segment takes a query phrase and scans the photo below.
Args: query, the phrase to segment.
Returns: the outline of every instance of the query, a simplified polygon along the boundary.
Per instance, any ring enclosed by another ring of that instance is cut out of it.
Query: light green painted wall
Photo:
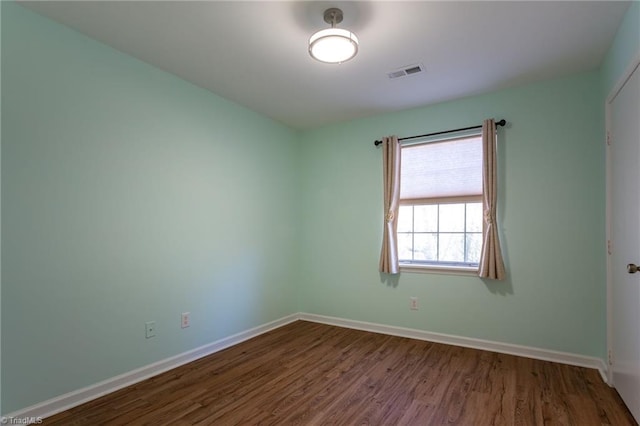
[[[301,138],[302,213],[306,224],[302,231],[300,255],[301,311],[481,339],[518,344],[597,357],[604,356],[605,336],[604,165],[601,142],[603,120],[599,100],[600,74],[593,72],[447,103],[330,126],[304,133]],[[499,131],[500,199],[499,218],[508,275],[506,282],[483,281],[476,277],[404,273],[396,280],[385,280],[377,271],[382,229],[381,151],[373,147],[373,141],[387,134],[406,136],[478,124],[486,117],[505,118],[510,126]],[[409,296],[419,297],[420,310],[409,311]]]
[[[637,0],[632,2],[624,17],[613,43],[607,54],[602,66],[603,84],[604,96],[606,97],[613,88],[632,61],[640,55],[640,1]]]
[[[294,275],[290,262],[295,250],[297,134],[283,126],[83,36],[12,3],[2,2],[2,331],[2,409],[8,413],[214,341],[295,312]],[[157,321],[157,337],[144,339],[144,322]],[[180,312],[191,311],[191,328],[180,330]]]

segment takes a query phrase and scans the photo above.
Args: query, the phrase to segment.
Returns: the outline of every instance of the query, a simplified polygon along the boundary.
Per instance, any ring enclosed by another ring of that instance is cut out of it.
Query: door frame
[[[611,147],[609,140],[609,136],[611,132],[611,104],[622,89],[625,84],[630,78],[635,70],[640,67],[640,51],[635,56],[623,73],[607,96],[605,103],[605,144],[606,158],[605,156],[606,168],[606,244],[606,319],[607,323],[606,330],[607,349],[606,358],[606,369],[607,383],[611,386],[615,386],[613,379],[612,359],[613,349],[613,290],[611,256],[611,248],[610,244],[611,240],[612,214],[612,182]]]

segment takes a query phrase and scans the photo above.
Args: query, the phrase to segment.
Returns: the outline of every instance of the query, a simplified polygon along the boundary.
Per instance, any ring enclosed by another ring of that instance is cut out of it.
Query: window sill
[[[414,273],[439,274],[450,275],[473,276],[478,277],[478,267],[446,266],[429,265],[409,264],[400,264],[400,268],[401,272]]]

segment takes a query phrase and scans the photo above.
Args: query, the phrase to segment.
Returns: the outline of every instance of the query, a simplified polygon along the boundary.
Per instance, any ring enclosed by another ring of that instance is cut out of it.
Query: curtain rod
[[[477,129],[482,128],[482,124],[477,126],[473,126],[469,127],[437,132],[422,135],[412,136],[397,139],[400,141],[437,135],[458,132],[468,130]],[[494,123],[497,126],[506,126],[506,120],[502,119]],[[381,145],[383,141],[377,140],[374,143],[375,146]]]

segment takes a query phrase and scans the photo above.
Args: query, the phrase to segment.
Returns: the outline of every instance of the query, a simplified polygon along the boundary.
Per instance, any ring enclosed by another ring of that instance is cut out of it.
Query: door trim
[[[611,129],[611,105],[616,97],[629,79],[635,70],[640,67],[640,52],[638,52],[623,73],[609,93],[605,102],[605,149],[606,155],[605,159],[606,193],[606,239],[605,244],[607,245],[606,252],[606,319],[607,323],[606,328],[607,351],[605,359],[607,382],[610,386],[614,386],[613,379],[613,371],[610,356],[613,351],[613,343],[612,339],[613,333],[613,290],[611,258],[608,243],[611,239],[612,200],[611,195],[612,175],[610,146],[608,142]]]

